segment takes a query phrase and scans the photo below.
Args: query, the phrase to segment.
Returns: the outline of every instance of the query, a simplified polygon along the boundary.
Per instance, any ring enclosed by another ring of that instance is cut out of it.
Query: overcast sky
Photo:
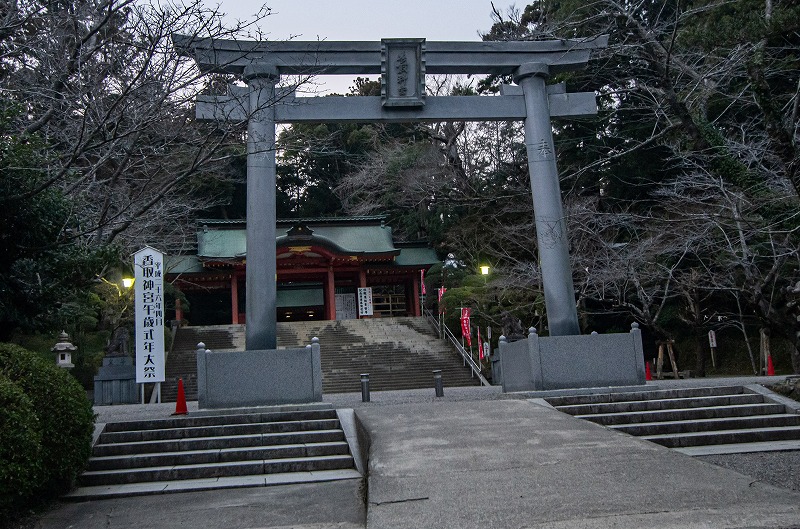
[[[263,21],[260,28],[269,40],[283,40],[293,37],[297,40],[327,40],[378,41],[382,38],[424,38],[430,41],[480,41],[479,31],[488,31],[492,23],[492,0],[267,0],[266,5],[272,9],[272,14]],[[219,4],[221,10],[233,18],[245,20],[252,17],[264,2],[257,0],[205,0],[208,6]],[[343,94],[352,83],[352,79],[339,78],[335,81],[327,79],[327,88]],[[509,6],[523,7],[525,2],[518,3],[506,0],[494,0],[495,7],[505,14]]]

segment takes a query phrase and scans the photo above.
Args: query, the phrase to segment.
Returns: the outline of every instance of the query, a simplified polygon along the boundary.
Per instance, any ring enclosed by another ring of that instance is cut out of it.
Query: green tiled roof
[[[197,256],[193,255],[177,256],[165,256],[165,268],[167,273],[172,274],[195,273],[204,271],[202,265]]]
[[[432,265],[440,262],[437,257],[435,252],[432,248],[416,247],[404,247],[396,258],[395,261],[396,265],[401,266],[424,265]]]
[[[384,216],[373,217],[279,220],[276,243],[280,246],[291,245],[321,244],[344,254],[396,254],[395,266],[431,265],[439,262],[431,248],[402,245],[399,249],[393,242],[391,228],[383,223]],[[198,244],[197,257],[203,260],[238,260],[246,258],[246,229],[243,221],[200,221],[202,226],[197,233]],[[298,225],[308,226],[312,233],[312,239],[290,238],[287,234],[292,227]]]
[[[393,243],[391,229],[386,227],[366,225],[368,226],[311,226],[314,236],[322,238],[322,242],[327,242],[339,248],[345,253],[384,253],[397,251]],[[206,258],[225,259],[242,258],[246,256],[246,229],[208,229],[198,230],[198,256]],[[287,230],[278,230],[277,243],[284,244],[291,242],[286,235]]]
[[[363,226],[332,226],[309,226],[315,236],[324,237],[347,252],[358,253],[362,252],[369,253],[383,253],[396,251],[392,238],[391,228],[371,225]]]
[[[379,223],[387,219],[387,215],[373,215],[369,216],[339,217],[313,217],[289,219],[277,219],[276,222],[279,227],[285,226],[289,227],[293,225],[302,224],[312,225],[329,224],[362,224],[368,222]],[[197,219],[198,225],[237,225],[244,226],[247,222],[243,219]]]
[[[246,254],[246,229],[206,229],[199,230],[197,235],[198,241],[198,248],[197,255],[206,258],[222,259],[243,258]]]

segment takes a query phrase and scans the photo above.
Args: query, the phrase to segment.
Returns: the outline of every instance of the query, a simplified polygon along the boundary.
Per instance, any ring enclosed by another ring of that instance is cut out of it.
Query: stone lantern
[[[64,330],[59,336],[59,342],[50,350],[56,353],[56,363],[59,367],[66,368],[73,368],[74,366],[71,361],[71,353],[77,349],[69,340],[69,336]]]

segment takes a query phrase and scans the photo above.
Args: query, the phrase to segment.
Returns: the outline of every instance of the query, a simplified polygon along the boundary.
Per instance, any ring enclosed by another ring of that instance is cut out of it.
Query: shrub
[[[6,519],[14,508],[18,509],[27,504],[35,491],[42,481],[43,471],[41,464],[41,446],[42,434],[40,424],[31,401],[19,387],[4,376],[0,375],[0,520]]]
[[[0,344],[0,373],[21,389],[30,401],[41,429],[40,460],[44,475],[35,493],[44,500],[71,489],[77,476],[85,467],[90,454],[94,419],[92,408],[82,387],[72,376],[61,368],[38,357],[33,353],[13,344]]]

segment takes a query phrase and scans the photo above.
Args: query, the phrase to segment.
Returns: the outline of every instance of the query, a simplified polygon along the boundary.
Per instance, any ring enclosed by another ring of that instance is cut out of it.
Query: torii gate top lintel
[[[275,65],[282,75],[327,75],[350,74],[365,75],[381,73],[382,42],[364,41],[259,41],[201,38],[175,34],[172,38],[175,46],[181,54],[195,58],[201,71],[241,74],[247,66],[257,62],[267,62]],[[547,64],[551,73],[579,69],[588,62],[590,51],[607,47],[608,35],[604,35],[589,39],[571,40],[467,42],[444,42],[413,39],[424,43],[425,65],[427,74],[511,74],[521,64],[535,62]]]

